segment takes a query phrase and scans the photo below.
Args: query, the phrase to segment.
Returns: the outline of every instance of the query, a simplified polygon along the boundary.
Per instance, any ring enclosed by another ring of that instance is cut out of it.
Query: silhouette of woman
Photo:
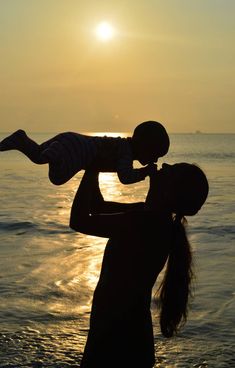
[[[104,254],[100,276],[97,286],[94,292],[90,321],[90,328],[82,361],[81,368],[150,368],[154,366],[154,339],[150,307],[152,288],[161,270],[167,261],[167,266],[164,279],[161,286],[160,299],[161,308],[160,317],[161,330],[164,336],[169,337],[174,335],[187,317],[187,303],[190,292],[190,282],[192,274],[190,246],[184,229],[184,215],[195,215],[206,200],[208,193],[208,183],[205,175],[197,166],[185,163],[172,165],[163,164],[162,169],[151,175],[150,180],[150,188],[145,203],[138,203],[126,204],[104,201],[99,188],[98,172],[86,171],[76,194],[71,210],[70,227],[76,231],[95,236],[109,238]]]

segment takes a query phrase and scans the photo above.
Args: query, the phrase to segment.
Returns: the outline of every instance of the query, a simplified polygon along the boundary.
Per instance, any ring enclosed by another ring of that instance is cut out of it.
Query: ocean
[[[88,332],[89,318],[92,296],[99,274],[103,252],[107,239],[93,237],[73,232],[68,226],[71,204],[82,175],[82,171],[63,186],[57,187],[50,183],[47,176],[47,165],[38,166],[30,162],[27,158],[17,151],[0,152],[0,193],[1,197],[0,216],[0,367],[9,368],[57,368],[78,367]],[[205,172],[209,179],[210,189],[208,200],[198,215],[188,219],[188,234],[193,248],[196,278],[194,284],[194,294],[187,323],[178,336],[172,339],[162,338],[159,328],[157,307],[152,302],[152,309],[156,354],[156,368],[191,367],[202,368],[235,368],[235,280],[234,276],[235,244],[235,197],[234,193],[235,173],[235,134],[194,134],[170,134],[171,143],[170,152],[158,162],[160,168],[162,163],[186,162],[197,163]],[[100,177],[101,186],[105,199],[126,202],[144,201],[148,188],[148,180],[132,185],[121,185],[114,173],[102,173]],[[50,134],[31,134],[38,143],[53,135]],[[0,140],[8,134],[1,133]],[[120,340],[120,354],[122,354],[122,344]]]

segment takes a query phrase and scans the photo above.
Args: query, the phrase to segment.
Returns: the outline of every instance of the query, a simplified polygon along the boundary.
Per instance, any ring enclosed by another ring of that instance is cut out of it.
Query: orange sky
[[[10,131],[21,128],[31,131],[46,131],[55,132],[67,130],[80,131],[130,131],[140,122],[146,120],[157,120],[163,123],[169,132],[192,132],[199,130],[206,132],[235,132],[235,100],[235,29],[234,24],[235,4],[234,0],[205,0],[185,1],[181,0],[115,1],[42,0],[38,1],[24,0],[0,1],[0,77],[1,81],[0,98],[0,131]],[[106,42],[97,39],[94,30],[102,20],[109,21],[117,31],[115,37]]]

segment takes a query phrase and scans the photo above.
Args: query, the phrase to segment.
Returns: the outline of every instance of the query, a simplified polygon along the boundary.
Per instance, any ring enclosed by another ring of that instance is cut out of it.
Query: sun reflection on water
[[[126,132],[85,132],[84,134],[95,136],[99,136],[100,137],[104,136],[111,137],[119,137],[124,138],[130,136],[130,133]]]

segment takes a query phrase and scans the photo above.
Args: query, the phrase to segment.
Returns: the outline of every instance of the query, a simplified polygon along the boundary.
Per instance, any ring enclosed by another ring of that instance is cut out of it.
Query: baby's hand
[[[147,165],[146,168],[147,176],[151,176],[156,174],[157,170],[157,165],[153,163],[151,163]]]

